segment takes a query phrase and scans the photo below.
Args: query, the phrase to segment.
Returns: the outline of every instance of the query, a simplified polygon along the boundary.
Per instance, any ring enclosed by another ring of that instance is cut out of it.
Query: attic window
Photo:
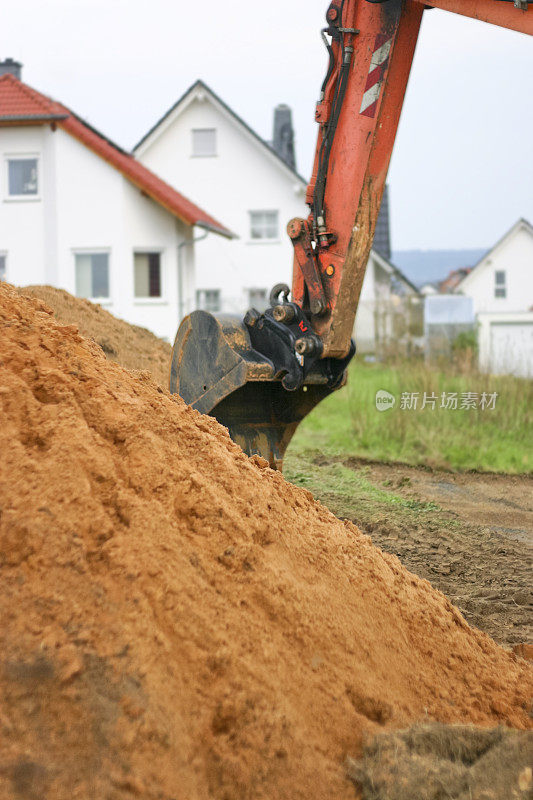
[[[495,271],[495,298],[506,298],[507,294],[506,279],[506,271]]]
[[[8,159],[8,191],[9,197],[35,197],[39,194],[38,185],[38,158],[27,158],[17,157]]]
[[[216,129],[208,128],[204,129],[192,129],[192,155],[195,157],[213,157],[217,155],[217,133]]]

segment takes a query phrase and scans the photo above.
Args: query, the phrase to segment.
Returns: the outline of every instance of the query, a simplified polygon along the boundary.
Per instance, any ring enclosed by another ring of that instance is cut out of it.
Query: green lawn
[[[533,471],[533,382],[511,377],[499,377],[429,369],[419,362],[413,361],[395,365],[355,363],[350,369],[348,385],[325,400],[301,423],[289,449],[288,458],[292,465],[296,456],[317,452],[333,456],[355,456],[376,460],[394,461],[452,469],[523,473]],[[384,389],[397,397],[394,408],[383,411],[376,410],[375,393]],[[418,393],[417,410],[401,408],[401,393]],[[458,409],[441,407],[443,391],[449,397],[450,393],[457,393]],[[481,395],[497,393],[495,408],[480,409]],[[461,408],[462,393],[475,393],[476,408]],[[431,403],[422,408],[424,394],[437,397],[434,409]]]

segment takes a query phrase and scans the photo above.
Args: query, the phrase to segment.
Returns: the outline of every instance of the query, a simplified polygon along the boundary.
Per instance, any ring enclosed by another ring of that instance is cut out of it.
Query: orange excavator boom
[[[292,289],[280,284],[271,291],[271,306],[263,314],[251,308],[242,320],[196,311],[182,322],[174,345],[171,372],[171,389],[199,410],[217,417],[247,453],[263,455],[273,467],[281,468],[283,454],[299,422],[318,402],[345,382],[347,366],[355,351],[351,336],[423,14],[429,8],[438,8],[533,35],[533,3],[526,0],[332,0],[327,8],[326,26],[322,32],[330,60],[315,112],[319,130],[311,181],[306,192],[310,216],[291,220],[286,228],[294,247]]]

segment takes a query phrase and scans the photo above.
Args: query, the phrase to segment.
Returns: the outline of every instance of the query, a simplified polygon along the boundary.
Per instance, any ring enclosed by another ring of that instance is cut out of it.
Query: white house
[[[420,345],[419,339],[422,335],[423,305],[422,299],[416,288],[397,267],[374,248],[369,259],[359,302],[355,323],[354,336],[359,354],[374,353],[382,354],[393,345],[409,353],[412,343]]]
[[[18,285],[48,284],[96,301],[108,308],[112,313],[172,341],[180,318],[194,307],[194,226],[224,237],[232,236],[229,230],[61,104],[32,89],[20,80],[20,65],[8,59],[0,65],[0,131],[0,278]]]
[[[268,293],[275,283],[290,282],[293,248],[284,228],[291,217],[306,215],[305,194],[307,182],[292,168],[212,91],[202,81],[197,81],[146,135],[133,150],[139,160],[173,186],[179,185],[196,203],[209,205],[215,215],[223,213],[224,222],[239,236],[237,241],[225,242],[209,237],[196,248],[198,306],[213,311],[242,313],[252,305],[263,310],[268,304]]]
[[[222,241],[209,237],[196,248],[197,306],[209,310],[241,314],[252,305],[261,310],[267,306],[270,287],[279,282],[291,283],[293,247],[284,227],[292,217],[307,217],[309,211],[305,201],[307,181],[296,171],[291,116],[287,106],[278,106],[275,112],[273,143],[269,144],[260,137],[214,92],[203,81],[197,81],[165,114],[140,141],[133,151],[139,160],[173,186],[179,186],[198,204],[205,205],[224,220],[239,237],[237,241]],[[355,333],[360,352],[375,351],[377,331],[389,329],[377,321],[377,307],[384,308],[383,299],[389,301],[395,285],[402,284],[404,290],[416,295],[417,291],[389,261],[390,255],[387,202],[386,197],[375,238],[386,251],[383,257],[372,251],[363,286]]]
[[[494,246],[456,287],[455,292],[472,298],[478,323],[480,366],[485,371],[514,374],[525,377],[533,377],[533,228],[527,220],[520,219]]]
[[[533,308],[533,226],[527,221],[521,218],[483,257],[457,286],[454,292],[473,297],[475,313],[509,313],[529,311]]]

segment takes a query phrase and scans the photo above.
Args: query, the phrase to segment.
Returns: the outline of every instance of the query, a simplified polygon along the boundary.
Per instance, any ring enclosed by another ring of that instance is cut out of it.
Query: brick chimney
[[[6,74],[11,74],[18,79],[21,80],[22,68],[23,65],[11,58],[7,58],[0,62],[0,76]]]
[[[279,104],[274,111],[274,126],[272,147],[282,159],[286,162],[288,166],[294,170],[296,169],[296,163],[294,145],[294,131],[292,123],[292,112],[290,107],[284,104]]]

